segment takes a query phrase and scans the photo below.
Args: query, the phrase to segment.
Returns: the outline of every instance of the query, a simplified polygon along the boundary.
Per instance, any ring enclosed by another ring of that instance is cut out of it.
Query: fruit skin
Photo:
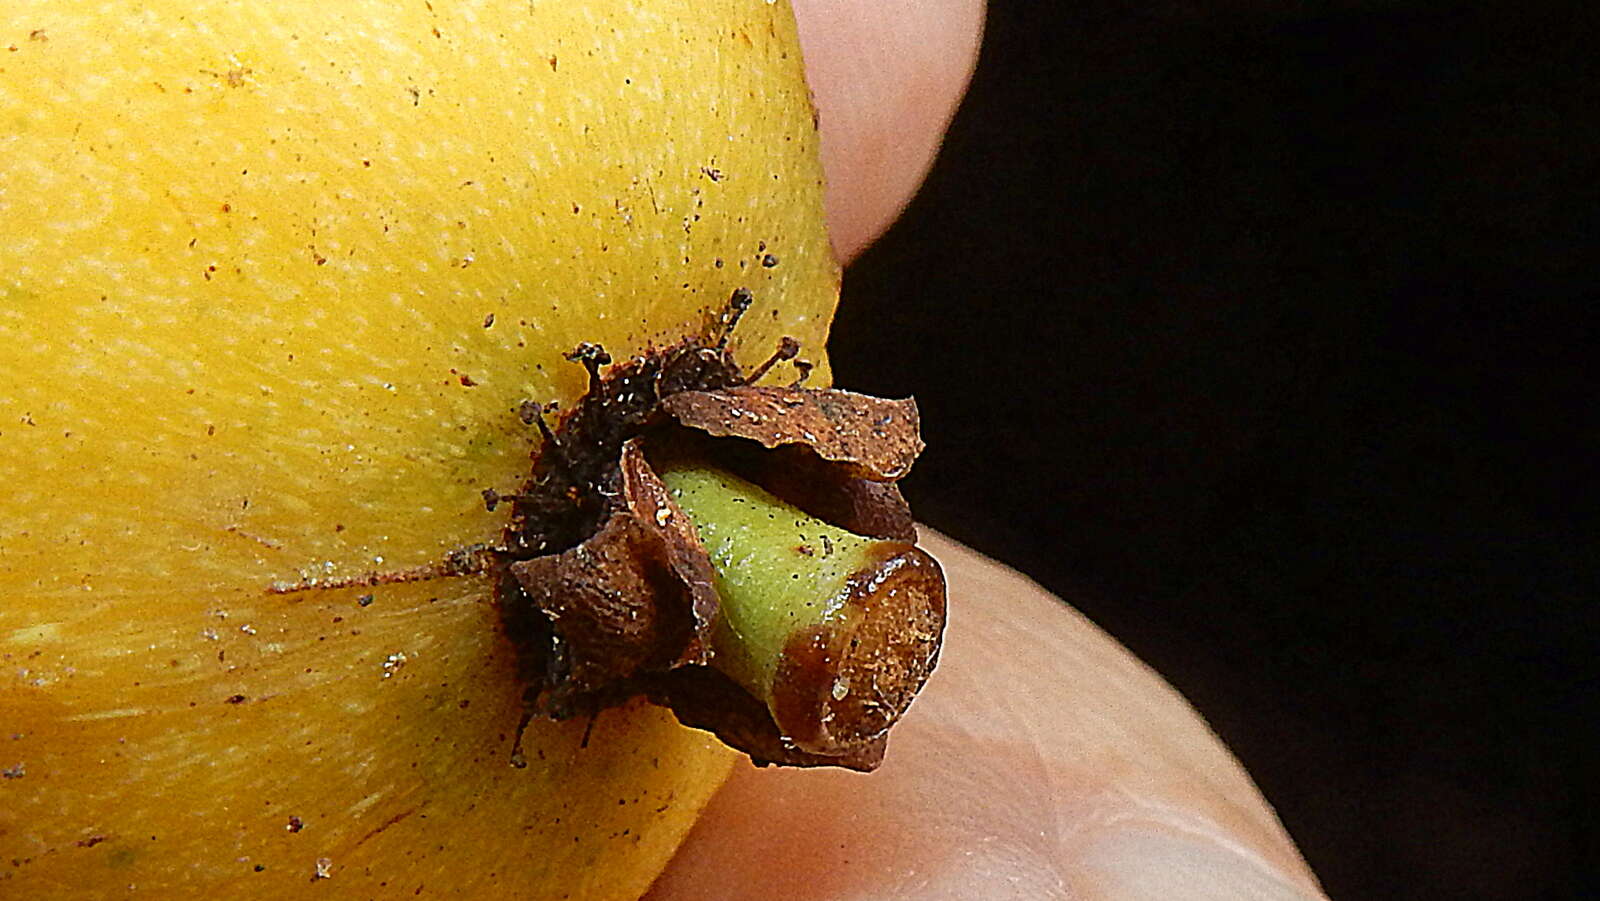
[[[537,438],[513,413],[522,399],[574,401],[586,375],[559,355],[581,341],[599,341],[617,356],[694,331],[741,285],[758,301],[733,339],[739,359],[755,363],[791,334],[828,381],[822,349],[839,279],[822,227],[815,129],[788,7],[757,0],[622,2],[275,0],[271,3],[11,1],[0,38],[0,750],[0,896],[23,898],[392,896],[631,898],[642,892],[728,768],[730,753],[651,707],[609,712],[594,723],[532,724],[523,743],[527,769],[508,766],[523,691],[483,577],[281,596],[264,592],[272,583],[434,563],[450,550],[497,539],[506,513],[485,511],[477,492],[518,488]]]

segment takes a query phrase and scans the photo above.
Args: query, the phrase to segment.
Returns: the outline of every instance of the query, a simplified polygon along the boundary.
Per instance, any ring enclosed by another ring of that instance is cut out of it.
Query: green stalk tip
[[[945,610],[944,578],[935,560],[909,542],[863,537],[817,519],[745,480],[708,467],[684,465],[659,473],[683,512],[690,517],[714,567],[722,611],[714,633],[712,664],[766,704],[782,735],[804,751],[838,756],[882,736],[908,705],[936,663]]]

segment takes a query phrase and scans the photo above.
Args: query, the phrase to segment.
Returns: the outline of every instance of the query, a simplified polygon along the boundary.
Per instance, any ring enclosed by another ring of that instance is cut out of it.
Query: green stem
[[[660,473],[675,500],[693,522],[715,569],[722,612],[713,639],[713,664],[767,705],[781,733],[802,750],[836,756],[880,737],[907,707],[935,663],[945,608],[943,576],[933,559],[910,543],[865,537],[818,520],[745,480],[702,466],[680,466]]]

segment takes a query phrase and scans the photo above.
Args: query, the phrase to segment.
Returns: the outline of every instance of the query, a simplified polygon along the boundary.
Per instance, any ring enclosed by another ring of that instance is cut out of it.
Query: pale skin
[[[1246,772],[1180,695],[1105,633],[1025,577],[925,529],[924,544],[943,564],[950,585],[950,620],[941,666],[896,732],[883,768],[870,776],[834,771],[737,768],[649,896],[653,899],[840,901],[904,899],[1279,899],[1324,897],[1317,881]],[[853,258],[892,222],[927,171],[977,56],[983,9],[972,0],[794,0],[821,119],[832,237],[841,260]]]

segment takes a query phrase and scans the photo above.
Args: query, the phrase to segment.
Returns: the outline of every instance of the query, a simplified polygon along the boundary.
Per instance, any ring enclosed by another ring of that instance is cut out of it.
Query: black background
[[[1599,297],[1600,66],[1582,7],[1400,3],[1082,2],[1046,5],[994,0],[980,69],[925,191],[885,239],[849,270],[833,346],[838,383],[877,394],[919,396],[930,447],[905,487],[923,520],[1021,569],[1077,605],[1182,689],[1244,761],[1334,898],[1523,898],[1577,896],[1580,860],[1597,853],[1578,762],[1593,744],[1573,734],[1594,687],[1593,613],[1597,541],[1586,511],[1597,493],[1595,390],[1583,366],[1598,336],[1587,310]]]

